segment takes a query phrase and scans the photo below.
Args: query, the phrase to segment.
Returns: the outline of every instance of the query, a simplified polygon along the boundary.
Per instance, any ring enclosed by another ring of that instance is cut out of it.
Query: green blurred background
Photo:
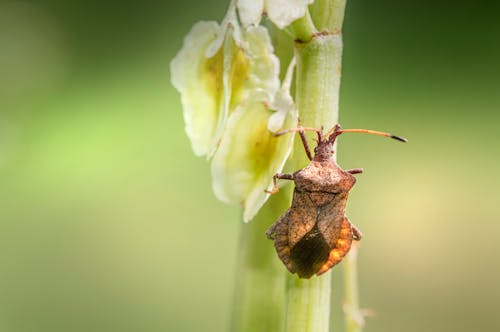
[[[239,225],[239,209],[218,203],[211,190],[208,162],[193,155],[184,131],[179,96],[169,83],[169,64],[190,28],[198,20],[222,19],[228,1],[128,1],[122,2],[37,0],[33,1],[0,1],[0,332],[135,331],[224,331],[228,328]],[[410,138],[405,146],[375,137],[353,135],[340,138],[339,161],[344,168],[365,167],[348,205],[348,216],[364,233],[360,254],[360,288],[362,305],[376,311],[377,317],[369,319],[366,331],[500,331],[500,247],[499,156],[500,92],[500,7],[496,1],[445,1],[349,0],[344,32],[345,44],[341,110],[342,126],[387,130]],[[341,328],[341,265],[334,272],[333,327]]]

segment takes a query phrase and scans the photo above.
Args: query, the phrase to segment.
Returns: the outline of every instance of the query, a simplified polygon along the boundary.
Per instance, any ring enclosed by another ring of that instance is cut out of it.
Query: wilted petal
[[[267,97],[275,94],[279,87],[279,60],[275,55],[267,29],[263,27],[250,27],[242,31],[234,21],[229,20],[221,29],[215,22],[201,22],[196,24],[185,38],[183,47],[171,63],[171,70],[172,82],[181,94],[187,134],[191,141],[194,152],[198,155],[213,155],[224,132],[228,117],[238,104],[245,102],[250,93],[259,93]]]
[[[238,10],[240,19],[243,25],[243,26],[256,25],[260,24],[261,17],[264,10],[264,0],[237,0],[237,6]]]
[[[289,25],[294,21],[305,15],[307,8],[307,6],[314,2],[314,0],[238,0],[237,5],[241,21],[244,25],[242,26],[259,25],[262,14],[266,12],[269,19],[281,29]]]
[[[196,155],[203,155],[208,153],[214,137],[219,116],[222,87],[222,79],[223,55],[222,50],[211,58],[206,58],[205,53],[207,46],[214,41],[221,32],[219,25],[215,22],[202,21],[195,24],[184,40],[183,46],[171,63],[170,69],[172,83],[181,95],[186,132],[191,141],[193,150]]]
[[[284,127],[286,119],[290,115],[296,117],[298,113],[296,107],[288,89],[285,85],[276,95],[269,104],[269,108],[275,111],[269,118],[267,127],[270,132],[276,132],[280,130]]]
[[[314,0],[266,0],[266,4],[265,6],[269,19],[280,28],[282,29],[290,24],[294,21],[304,16],[306,12],[308,5],[314,2]]]
[[[243,32],[243,37],[246,47],[239,47],[234,40],[227,40],[224,44],[224,56],[222,85],[224,93],[218,124],[215,132],[214,147],[218,144],[226,129],[228,117],[238,105],[246,103],[251,94],[255,99],[257,95],[263,100],[267,100],[277,92],[279,88],[279,59],[274,54],[274,50],[267,29],[261,26],[255,27],[251,26]]]
[[[270,108],[275,111],[269,118],[267,127],[270,132],[276,132],[282,129],[287,116],[291,112],[297,114],[291,110],[294,110],[295,106],[291,97],[287,92],[280,91],[276,97],[275,101],[270,104]]]
[[[283,126],[287,115],[289,112],[293,116],[298,117],[298,112],[293,99],[290,94],[290,90],[294,73],[296,62],[295,57],[293,57],[289,65],[284,79],[281,88],[271,100],[268,107],[276,112],[270,116],[268,123],[268,128],[271,132],[275,132],[279,131]]]
[[[256,99],[237,107],[230,117],[220,146],[216,153],[212,162],[212,175],[214,192],[220,200],[230,203],[244,203],[244,222],[252,219],[270,195],[264,191],[272,187],[272,176],[276,173],[281,171],[290,153],[294,135],[274,136],[267,128],[269,117],[272,113],[262,100]],[[284,124],[285,128],[294,127],[296,121],[291,111],[287,116]]]
[[[279,80],[279,71],[280,67],[279,60],[274,53],[274,49],[267,28],[260,26],[251,26],[245,30],[244,37],[248,45],[247,54],[250,60],[249,76],[245,87],[248,92],[256,89],[259,90],[263,90],[268,94],[273,95],[278,91],[280,83]]]
[[[246,79],[248,74],[249,61],[243,52],[241,48],[237,47],[232,34],[233,30],[230,25],[226,31],[223,46],[216,54],[214,58],[221,53],[222,63],[222,71],[218,78],[221,85],[221,101],[216,128],[210,144],[210,148],[208,152],[208,157],[212,157],[217,148],[226,126],[227,119],[233,107],[231,103],[233,97],[239,95],[242,89],[243,83]]]
[[[314,0],[238,0],[237,5],[240,18],[244,26],[254,25],[258,25],[261,19],[262,14],[266,12],[269,19],[281,29],[289,25],[294,21],[304,16],[306,12],[308,5],[314,2]]]

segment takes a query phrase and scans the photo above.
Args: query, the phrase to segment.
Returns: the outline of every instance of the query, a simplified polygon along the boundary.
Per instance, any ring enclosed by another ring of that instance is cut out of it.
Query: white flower
[[[213,188],[216,195],[219,199],[227,203],[242,203],[244,207],[243,221],[247,222],[252,219],[268,198],[269,194],[264,191],[272,188],[272,178],[274,174],[281,171],[291,151],[294,135],[275,136],[268,130],[267,125],[272,112],[262,100],[256,99],[238,107],[229,119],[228,124],[223,140],[212,161],[212,168]],[[285,129],[296,126],[296,116],[289,114],[284,124]]]
[[[197,155],[206,155],[210,157],[215,151],[224,132],[228,117],[238,104],[242,103],[252,93],[258,91],[265,94],[274,95],[279,88],[279,61],[275,54],[267,30],[263,27],[249,27],[242,31],[238,24],[234,10],[230,10],[220,27],[216,22],[200,22],[196,24],[185,38],[183,46],[171,63],[171,79],[173,84],[181,94],[186,130],[187,134],[191,141],[193,150]]]
[[[274,136],[273,132],[297,126],[297,111],[289,92],[289,87],[294,64],[292,62],[282,87],[273,97],[257,92],[237,107],[230,117],[220,146],[216,153],[212,162],[212,175],[214,192],[219,199],[228,203],[242,203],[244,207],[243,219],[246,223],[253,218],[268,198],[269,194],[265,190],[272,190],[272,178],[274,174],[281,172],[293,146],[293,135]]]
[[[237,0],[237,6],[241,20],[244,26],[252,25],[258,25],[263,13],[267,13],[267,15],[272,22],[281,29],[289,25],[294,21],[304,16],[306,12],[308,5],[314,2],[314,0]]]
[[[214,136],[219,115],[221,99],[221,90],[222,62],[221,55],[207,59],[204,54],[206,49],[217,37],[220,33],[221,29],[217,23],[201,21],[194,25],[189,34],[185,37],[183,46],[171,63],[171,81],[175,88],[180,92],[185,124],[185,130],[191,142],[193,150],[196,155],[203,155],[207,154]]]
[[[291,151],[294,135],[286,135],[277,137],[272,133],[279,130],[295,127],[297,120],[297,111],[289,91],[293,68],[292,64],[280,89],[279,79],[279,61],[275,54],[268,31],[265,27],[250,25],[241,28],[236,17],[235,1],[233,1],[226,16],[220,26],[215,22],[198,22],[185,38],[183,46],[171,63],[171,78],[173,84],[181,94],[186,130],[194,151],[198,155],[213,156],[211,167],[214,192],[220,200],[230,203],[242,203],[244,207],[243,217],[245,221],[251,220],[269,197],[265,190],[272,189],[272,178],[274,174],[281,171]],[[274,8],[272,1],[267,1],[267,10]],[[261,13],[263,9],[259,9],[255,12]]]

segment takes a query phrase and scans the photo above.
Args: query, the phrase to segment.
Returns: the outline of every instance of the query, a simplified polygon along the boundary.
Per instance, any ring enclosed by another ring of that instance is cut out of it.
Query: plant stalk
[[[285,317],[285,292],[286,276],[288,272],[276,255],[272,241],[268,240],[265,234],[268,227],[288,208],[290,203],[292,186],[286,186],[276,194],[271,196],[269,200],[250,223],[242,223],[238,254],[235,297],[233,301],[233,311],[230,332],[276,332],[284,331]]]
[[[238,264],[237,287],[231,331],[244,332],[281,332],[328,332],[330,320],[331,272],[309,279],[300,279],[295,275],[291,275],[279,260],[271,243],[264,235],[267,227],[289,208],[293,186],[287,185],[276,195],[272,196],[253,221],[242,226]],[[340,78],[341,74],[342,41],[341,28],[344,14],[345,0],[316,0],[322,9],[332,12],[317,29],[325,33],[317,33],[315,15],[307,15],[293,24],[290,30],[295,36],[295,55],[297,62],[295,88],[295,98],[299,111],[301,121],[304,126],[329,129],[338,123]],[[308,164],[302,143],[297,138],[288,166],[294,170],[302,168]]]
[[[357,267],[358,244],[354,241],[349,253],[344,259],[344,263],[345,295],[344,301],[345,323],[345,332],[361,332],[364,325],[364,318],[359,306],[359,296],[357,274],[358,276]]]
[[[346,0],[316,0],[311,6],[311,14],[314,19],[314,23],[319,31],[328,31],[335,34],[337,33],[341,33],[343,24],[346,2]]]
[[[307,11],[303,18],[298,19],[291,24],[288,30],[293,35],[295,40],[302,42],[308,42],[312,39],[314,34],[318,32],[314,24],[310,15],[309,11]]]
[[[301,120],[304,126],[319,128],[323,126],[328,130],[338,122],[339,94],[341,69],[342,39],[341,34],[322,34],[314,36],[308,43],[296,42],[295,53],[297,61],[296,84],[296,99]],[[287,313],[286,332],[328,332],[330,319],[331,279],[331,271],[323,275],[318,277],[314,276],[310,279],[300,279],[294,275],[289,275],[287,283]],[[300,140],[296,140],[293,158],[294,165],[299,169],[305,166],[309,162],[306,157]]]

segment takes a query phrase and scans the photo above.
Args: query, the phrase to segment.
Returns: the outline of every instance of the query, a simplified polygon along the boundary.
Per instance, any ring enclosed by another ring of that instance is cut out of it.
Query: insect
[[[269,193],[273,194],[278,192],[277,179],[294,180],[295,186],[291,207],[266,231],[267,238],[274,240],[275,248],[280,259],[291,273],[297,273],[300,278],[309,278],[315,274],[320,275],[326,272],[341,261],[350,249],[353,240],[359,241],[363,235],[349,220],[345,215],[345,208],[349,192],[357,180],[353,175],[362,173],[363,169],[359,168],[348,170],[342,170],[333,159],[335,139],[341,134],[351,132],[368,133],[392,138],[404,142],[408,142],[405,138],[382,132],[364,129],[349,129],[343,130],[338,124],[324,136],[321,130],[313,128],[303,127],[299,124],[298,128],[291,129],[275,134],[280,135],[292,132],[299,132],[306,153],[310,161],[309,165],[291,174],[283,174],[279,173],[273,176],[274,188]],[[317,144],[313,157],[306,138],[305,131],[313,131],[317,133]]]

